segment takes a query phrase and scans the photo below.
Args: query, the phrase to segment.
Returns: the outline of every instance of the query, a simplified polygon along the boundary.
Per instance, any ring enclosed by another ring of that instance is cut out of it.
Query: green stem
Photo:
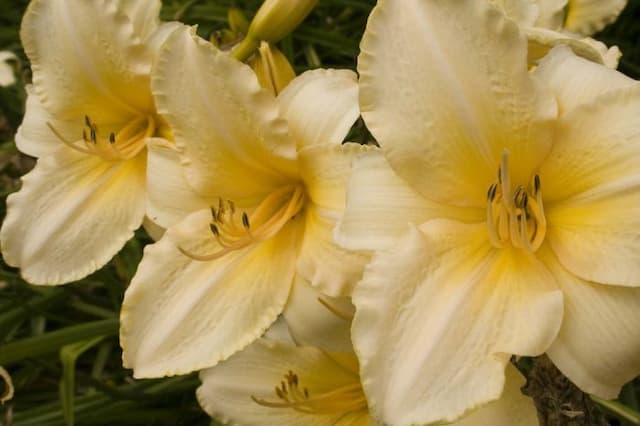
[[[119,328],[119,322],[117,318],[102,320],[65,328],[33,337],[23,339],[5,345],[0,348],[0,365],[6,365],[24,359],[58,351],[62,347],[68,344],[92,338],[98,336],[117,335]]]
[[[621,418],[636,425],[640,425],[640,413],[624,405],[617,401],[611,400],[605,400],[593,395],[590,395],[590,398],[599,405],[603,407],[620,418]]]
[[[243,62],[249,58],[255,51],[259,45],[259,41],[247,36],[237,45],[234,48],[231,53],[231,56],[240,61]]]

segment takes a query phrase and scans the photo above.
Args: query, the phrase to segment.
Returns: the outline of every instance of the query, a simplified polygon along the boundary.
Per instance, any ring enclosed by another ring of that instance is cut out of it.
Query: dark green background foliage
[[[197,375],[157,380],[133,380],[131,371],[121,368],[121,354],[117,339],[119,310],[125,289],[134,273],[144,245],[151,241],[142,230],[105,268],[78,282],[60,287],[33,287],[21,280],[17,270],[0,263],[0,362],[12,375],[16,389],[15,398],[0,408],[0,424],[44,426],[69,424],[73,419],[77,425],[210,425],[210,419],[200,411],[194,395],[198,382]],[[355,68],[359,41],[374,0],[320,0],[316,9],[295,32],[280,43],[280,47],[289,58],[298,73],[317,67]],[[20,188],[19,177],[33,166],[34,160],[16,153],[13,136],[22,119],[25,95],[23,84],[0,89],[0,216],[4,217],[6,195]],[[227,9],[233,3],[251,17],[261,2],[257,0],[238,1],[222,0],[165,0],[162,16],[164,20],[177,19],[189,24],[198,24],[198,33],[207,38],[213,33],[227,27]],[[634,78],[640,78],[640,0],[631,0],[621,18],[597,37],[606,43],[619,45],[624,54],[619,70]],[[22,60],[17,66],[21,83],[29,82],[30,75],[28,63],[20,46],[18,30],[22,14],[28,2],[24,0],[0,0],[0,50],[13,50]],[[626,386],[621,397],[626,406],[638,411],[638,382]],[[367,138],[361,123],[354,127],[353,138]],[[533,362],[525,360],[518,365],[527,372]],[[612,416],[613,424],[631,425]]]

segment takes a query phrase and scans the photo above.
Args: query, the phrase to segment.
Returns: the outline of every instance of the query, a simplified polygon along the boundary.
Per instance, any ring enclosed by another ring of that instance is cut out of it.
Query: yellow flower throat
[[[524,249],[530,252],[535,252],[543,242],[546,232],[546,221],[543,208],[541,182],[537,173],[533,178],[527,188],[518,184],[512,192],[511,187],[508,152],[504,151],[502,157],[501,164],[498,171],[498,182],[490,185],[487,195],[487,223],[490,241],[493,246],[500,248],[510,244],[514,247]]]
[[[273,408],[290,408],[302,413],[311,414],[333,414],[348,413],[363,410],[367,408],[367,404],[362,387],[359,381],[341,386],[329,391],[312,395],[308,388],[304,387],[301,388],[298,376],[290,370],[284,377],[279,386],[275,386],[275,393],[278,399],[273,401],[257,398],[252,395],[253,401],[262,406]]]

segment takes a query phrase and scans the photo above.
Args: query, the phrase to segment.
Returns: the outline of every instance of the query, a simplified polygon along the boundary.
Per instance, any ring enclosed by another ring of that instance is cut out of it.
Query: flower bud
[[[249,26],[249,22],[243,12],[239,9],[235,7],[231,7],[228,11],[227,20],[228,18],[229,27],[232,32],[236,34],[247,34]]]
[[[253,19],[249,28],[248,35],[255,39],[272,43],[276,43],[293,31],[306,17],[311,11],[316,4],[318,0],[265,0]]]
[[[257,51],[248,63],[255,72],[262,87],[266,89],[276,96],[284,89],[289,82],[295,78],[295,73],[289,62],[284,54],[274,46],[262,41]]]

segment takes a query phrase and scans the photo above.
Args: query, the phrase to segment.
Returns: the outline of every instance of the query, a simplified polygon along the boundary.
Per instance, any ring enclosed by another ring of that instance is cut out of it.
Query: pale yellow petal
[[[525,384],[526,380],[512,364],[508,363],[505,372],[506,379],[504,389],[500,398],[473,411],[468,415],[458,421],[454,422],[451,426],[506,426],[510,425],[525,426],[538,426],[539,423],[537,415],[537,411],[532,399],[527,397],[522,394],[521,389]]]
[[[60,119],[76,119],[81,123],[84,115],[89,115],[95,122],[102,123],[124,122],[134,115],[144,112],[152,111],[153,105],[149,88],[149,71],[152,59],[134,32],[134,27],[125,15],[121,3],[114,0],[35,0],[30,3],[22,22],[21,37],[25,51],[31,62],[35,90],[44,106],[49,112]]]
[[[551,50],[533,73],[552,89],[558,101],[559,111],[561,116],[581,105],[593,102],[599,96],[607,92],[630,87],[638,82],[617,71],[589,61],[577,56],[569,49],[561,45]]]
[[[304,149],[299,152],[301,174],[310,200],[305,212],[305,235],[298,262],[298,272],[302,275],[321,291],[331,296],[345,296],[350,295],[352,288],[359,279],[368,257],[362,253],[346,250],[338,246],[333,239],[333,230],[344,208],[346,182],[350,173],[352,158],[357,154],[371,150],[371,147],[350,143],[342,145],[318,145]]]
[[[419,194],[397,175],[379,150],[375,150],[357,156],[353,162],[351,174],[347,188],[346,205],[344,212],[334,232],[334,237],[337,243],[344,247],[355,250],[372,250],[385,248],[395,243],[396,239],[406,232],[409,222],[418,225],[436,217],[455,218],[462,221],[479,222],[485,219],[485,209],[461,208],[445,206],[429,201]]]
[[[526,26],[524,27],[534,26],[539,16],[539,8],[538,1],[534,0],[489,0],[494,4],[503,10],[506,15],[517,23],[521,27]]]
[[[548,226],[547,237],[564,267],[579,277],[596,282],[630,286],[640,286],[640,184],[640,122],[636,119],[640,114],[640,86],[636,86],[605,94],[592,103],[573,110],[560,121],[554,148],[540,170],[540,175]]]
[[[640,373],[640,309],[640,289],[611,286],[605,286],[580,279],[563,268],[549,250],[545,250],[543,259],[556,278],[564,295],[565,311],[562,327],[556,340],[546,353],[568,378],[585,392],[609,399],[617,397],[621,387]]]
[[[324,293],[333,296],[349,296],[362,275],[362,271],[369,259],[369,255],[361,251],[348,250],[338,245],[333,238],[333,232],[338,219],[338,212],[323,209],[310,204],[305,213],[305,230],[303,242],[298,259],[297,268],[298,272],[314,286]]]
[[[157,29],[160,24],[159,16],[162,5],[161,0],[120,0],[121,7],[125,15],[131,22],[133,26],[135,35],[139,37],[141,40],[145,40]]]
[[[220,249],[209,230],[210,212],[206,210],[194,213],[176,226],[169,229],[163,238],[155,244],[147,247],[136,274],[126,292],[122,310],[120,339],[123,350],[123,364],[134,370],[135,377],[156,377],[181,374],[213,366],[250,344],[268,328],[282,311],[293,281],[300,229],[299,222],[292,222],[271,239],[247,248],[232,252],[214,261],[197,261],[187,257],[179,251],[178,246],[198,254],[212,253]]]
[[[548,53],[552,49],[557,46],[569,46],[577,55],[595,63],[605,65],[609,68],[617,68],[618,58],[615,53],[620,51],[615,47],[609,49],[602,43],[589,38],[580,38],[571,33],[560,32],[542,28],[526,28],[522,30],[528,39],[528,61],[531,66],[537,65]]]
[[[201,406],[211,416],[224,424],[238,425],[293,426],[333,426],[343,413],[323,414],[302,413],[291,408],[271,408],[260,405],[252,400],[253,397],[274,402],[283,402],[276,395],[274,388],[279,385],[289,370],[298,376],[300,388],[307,388],[310,396],[330,391],[342,386],[358,383],[358,375],[345,370],[323,351],[313,347],[297,347],[292,345],[265,339],[261,339],[216,367],[200,372],[201,384],[196,393]]]
[[[590,35],[601,30],[607,25],[615,21],[626,5],[628,0],[569,0],[568,10],[564,25],[566,29],[584,35]]]
[[[378,2],[370,17],[362,42],[358,65],[360,76],[360,108],[366,124],[387,155],[395,171],[419,192],[435,201],[453,205],[484,206],[486,202],[486,191],[494,181],[503,151],[508,150],[513,163],[518,165],[512,172],[512,181],[527,184],[531,178],[530,174],[547,154],[550,147],[552,131],[550,120],[556,116],[556,104],[552,95],[537,85],[528,72],[526,40],[518,31],[515,23],[505,18],[501,12],[484,1],[470,0],[399,1],[385,0]]]
[[[347,70],[320,69],[305,72],[290,83],[284,91],[279,95],[278,100],[282,115],[288,119],[290,131],[299,149],[319,144],[332,144],[337,145],[342,143],[353,124],[359,116],[357,76],[354,72]]]
[[[570,0],[536,0],[539,10],[539,15],[536,22],[536,26],[558,31],[562,29],[565,17],[565,9],[569,1]]]
[[[144,216],[145,158],[141,156],[125,162],[106,162],[97,157],[78,153],[63,147],[52,155],[40,158],[35,168],[23,178],[23,185],[20,191],[7,198],[7,215],[3,223],[0,238],[4,260],[12,266],[20,267],[22,276],[28,281],[35,284],[62,284],[80,279],[100,268],[115,255],[141,224]]]
[[[356,311],[352,328],[352,338],[361,363],[362,382],[369,399],[370,410],[385,423],[402,424],[422,424],[440,421],[453,421],[469,410],[500,397],[504,384],[504,368],[512,354],[535,355],[543,353],[555,339],[562,317],[562,296],[552,275],[534,256],[515,249],[494,249],[488,244],[485,225],[471,225],[434,219],[418,229],[414,228],[390,249],[377,252],[353,294]]]
[[[178,151],[173,144],[159,138],[150,140],[147,145],[148,153],[147,180],[147,214],[152,221],[165,228],[171,227],[191,213],[208,207],[212,204],[195,192],[185,178]]]
[[[16,81],[15,73],[13,68],[10,62],[15,60],[18,58],[12,52],[8,51],[0,51],[0,87],[5,87],[13,85]]]
[[[69,140],[76,140],[80,138],[82,134],[82,123],[77,121],[68,122],[57,120],[43,108],[42,104],[34,90],[32,85],[26,85],[27,97],[25,111],[25,115],[15,137],[16,146],[21,152],[34,157],[40,157],[52,153],[63,145],[46,123],[51,123],[57,131],[63,135]]]
[[[295,342],[300,345],[316,346],[325,350],[336,352],[353,352],[350,334],[350,328],[351,322],[349,317],[353,316],[354,308],[349,298],[335,298],[324,295],[300,276],[298,276],[287,301],[283,314],[291,335]]]
[[[7,371],[0,365],[0,378],[2,378],[4,390],[0,395],[0,403],[5,404],[3,403],[12,399],[14,395],[14,391],[15,391],[11,377]]]
[[[286,121],[280,118],[276,100],[260,86],[254,73],[248,66],[233,59],[194,34],[194,29],[183,26],[172,33],[164,44],[154,69],[152,83],[158,110],[167,120],[171,126],[182,157],[186,178],[202,196],[229,198],[242,205],[242,198],[262,198],[276,187],[285,183],[295,175],[295,144],[288,134]],[[189,78],[184,78],[185,70],[189,70]]]

